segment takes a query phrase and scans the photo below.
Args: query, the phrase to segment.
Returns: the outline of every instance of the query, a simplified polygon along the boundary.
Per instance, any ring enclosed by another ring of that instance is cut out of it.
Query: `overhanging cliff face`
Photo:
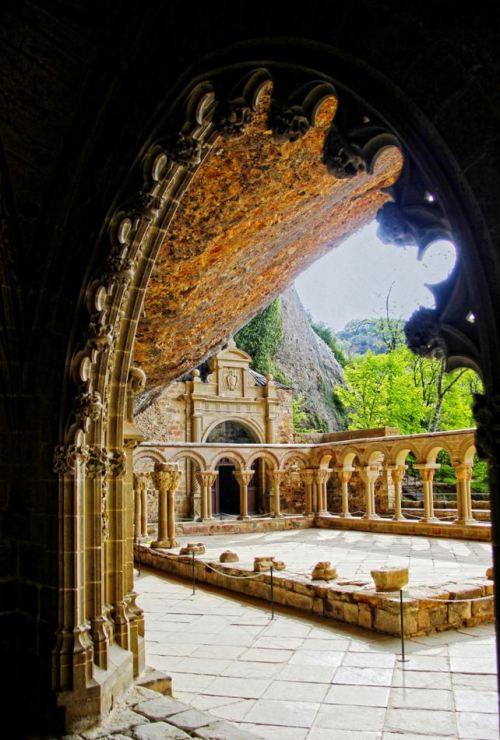
[[[355,230],[372,219],[388,197],[382,190],[397,179],[402,163],[400,152],[394,147],[383,151],[377,160],[373,174],[362,172],[348,179],[337,179],[328,172],[321,159],[324,140],[336,108],[335,98],[326,99],[317,112],[314,125],[297,141],[277,142],[267,124],[271,90],[267,87],[261,95],[256,114],[242,135],[235,138],[218,137],[193,177],[162,237],[161,247],[146,294],[143,317],[138,328],[135,356],[147,373],[149,385],[165,384],[180,376],[217,350],[229,336],[290,285],[300,272]]]
[[[303,409],[308,415],[311,426],[321,425],[329,430],[337,430],[342,428],[342,420],[332,401],[332,388],[344,384],[343,371],[329,347],[313,330],[295,288],[291,287],[282,294],[281,301],[283,332],[283,338],[275,358],[276,366],[290,379],[295,397],[303,396]]]

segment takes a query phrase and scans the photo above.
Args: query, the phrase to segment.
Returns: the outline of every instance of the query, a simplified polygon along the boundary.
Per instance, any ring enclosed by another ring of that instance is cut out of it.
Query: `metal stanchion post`
[[[195,554],[196,553],[192,552],[192,595],[195,595],[196,578],[195,577]]]
[[[271,601],[271,605],[272,615],[271,619],[274,620],[275,616],[274,609],[274,586],[273,569],[273,565],[271,565],[270,568],[270,581]]]
[[[405,655],[405,640],[404,617],[403,592],[400,588],[400,622],[401,644],[401,656],[398,660],[401,662],[407,662],[407,659]]]

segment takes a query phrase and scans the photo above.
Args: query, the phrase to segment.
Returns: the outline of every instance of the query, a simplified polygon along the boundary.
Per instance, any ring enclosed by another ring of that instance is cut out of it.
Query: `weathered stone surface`
[[[98,738],[103,738],[116,733],[128,731],[137,725],[145,724],[145,717],[127,708],[117,707],[106,720],[97,727],[82,733],[84,740],[95,740]]]
[[[256,734],[248,732],[242,729],[223,721],[215,721],[214,723],[202,728],[195,730],[193,736],[205,740],[255,740]]]
[[[494,580],[494,571],[492,566],[486,570],[486,578],[490,580]]]
[[[162,721],[136,727],[133,731],[133,737],[137,740],[183,740],[190,737],[189,735],[177,727]]]
[[[223,551],[219,557],[219,561],[223,563],[226,562],[238,562],[239,560],[239,556],[235,552],[229,550]]]
[[[166,718],[172,715],[186,710],[187,706],[183,703],[179,702],[172,698],[160,696],[138,704],[134,708],[135,711],[147,717],[152,720],[158,720]]]
[[[327,580],[325,581],[334,580],[337,578],[337,572],[336,568],[331,566],[331,561],[321,561],[316,564],[313,570],[311,577],[312,580]]]
[[[377,591],[390,591],[399,590],[408,584],[408,568],[402,568],[386,567],[372,570],[370,571],[375,583]]]
[[[187,709],[184,711],[176,714],[169,718],[169,722],[184,730],[191,731],[198,728],[207,726],[211,722],[210,715],[206,714],[195,709]]]
[[[131,708],[138,703],[156,699],[162,695],[159,692],[143,686],[134,686],[127,694],[125,698],[126,704]]]
[[[205,554],[206,550],[204,543],[190,543],[180,549],[180,555],[186,555],[193,554],[198,555]]]

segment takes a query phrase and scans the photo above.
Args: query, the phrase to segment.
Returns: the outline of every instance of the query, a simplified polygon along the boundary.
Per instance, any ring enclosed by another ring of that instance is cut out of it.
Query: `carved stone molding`
[[[88,448],[81,445],[72,444],[68,445],[57,445],[54,451],[53,462],[53,469],[55,473],[66,475],[74,475],[77,469],[77,464],[86,462],[89,454]]]
[[[215,125],[218,130],[226,136],[231,137],[236,137],[242,135],[248,124],[252,121],[253,115],[253,111],[251,105],[242,97],[233,100],[224,101],[220,104]]]
[[[287,99],[283,99],[273,94],[269,115],[269,125],[277,142],[295,141],[304,136],[314,123],[317,110],[323,101],[328,98],[336,95],[335,89],[332,84],[318,80],[308,82],[292,92]]]
[[[92,391],[88,392],[83,392],[75,398],[75,417],[82,421],[88,420],[92,421],[96,421],[100,418],[103,411],[103,405],[100,393],[96,391]]]
[[[113,449],[108,452],[108,475],[113,478],[117,478],[125,476],[126,471],[126,457],[123,451],[119,449]]]
[[[168,155],[171,160],[189,169],[193,169],[201,163],[203,152],[203,147],[202,142],[190,135],[181,132],[176,137],[169,140],[164,144]]]
[[[434,357],[442,360],[446,355],[446,346],[439,323],[437,314],[434,309],[424,308],[416,310],[405,325],[405,331],[408,347],[416,354],[425,357]]]
[[[101,477],[105,476],[108,471],[108,452],[106,448],[93,445],[88,447],[88,456],[86,462],[86,473],[87,477],[92,478]]]
[[[105,312],[101,312],[93,317],[89,325],[88,338],[88,342],[91,348],[98,352],[102,352],[109,349],[112,345],[114,340],[114,327],[107,323]]]

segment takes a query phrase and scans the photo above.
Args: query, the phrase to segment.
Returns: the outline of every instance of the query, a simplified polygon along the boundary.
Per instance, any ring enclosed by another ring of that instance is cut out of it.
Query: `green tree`
[[[332,328],[323,322],[321,321],[315,321],[309,314],[309,319],[311,327],[316,334],[326,343],[333,353],[338,363],[344,368],[347,362],[347,358],[341,346],[340,342],[337,338]]]
[[[255,370],[261,374],[274,373],[275,368],[273,359],[277,351],[283,335],[283,328],[281,312],[281,299],[277,298],[235,334],[234,339],[237,346],[249,354],[252,358],[252,364]]]

